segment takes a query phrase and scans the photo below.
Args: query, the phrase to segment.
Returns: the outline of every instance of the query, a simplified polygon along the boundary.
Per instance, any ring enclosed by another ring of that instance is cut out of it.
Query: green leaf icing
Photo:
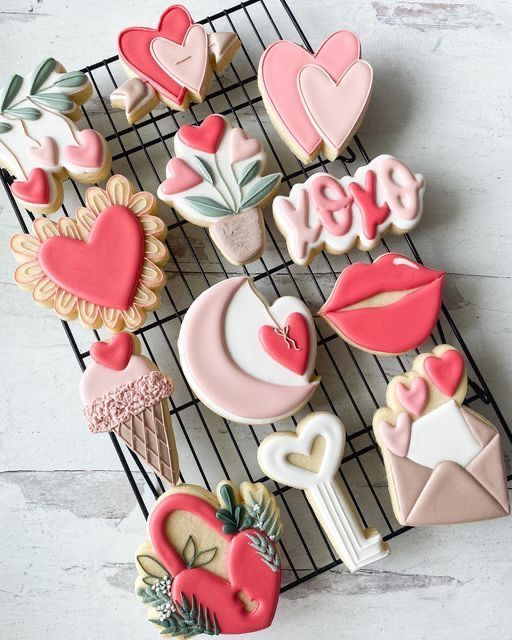
[[[163,565],[152,556],[143,554],[137,556],[136,560],[145,573],[150,576],[158,578],[162,578],[168,574],[167,570],[163,566]]]
[[[260,160],[254,160],[246,165],[240,175],[238,179],[238,183],[241,187],[245,185],[249,182],[258,174],[260,167]]]
[[[280,564],[280,557],[274,544],[266,537],[260,534],[252,534],[248,533],[245,535],[250,539],[252,548],[255,548],[260,555],[264,563],[268,566],[275,572],[279,570]]]
[[[74,106],[74,102],[70,98],[63,94],[59,93],[44,93],[32,96],[32,100],[38,104],[58,111],[65,112],[71,111]]]
[[[201,551],[194,556],[192,564],[193,567],[200,567],[204,566],[208,564],[213,560],[215,556],[217,551],[217,547],[212,547],[212,548]]]
[[[47,58],[40,63],[35,72],[34,77],[30,90],[29,94],[35,94],[39,91],[56,67],[58,62],[52,58]]]
[[[282,524],[278,508],[274,496],[266,492],[259,492],[255,495],[250,492],[246,492],[245,497],[248,512],[253,519],[253,526],[263,532],[272,540],[277,542],[281,538],[282,532]]]
[[[53,86],[58,87],[73,88],[77,88],[84,84],[88,82],[88,77],[82,72],[78,71],[74,71],[62,75],[62,76],[55,81]]]
[[[40,118],[42,114],[39,109],[31,107],[20,107],[22,108],[8,109],[4,112],[7,114],[19,118],[27,120],[36,120]]]
[[[196,196],[186,196],[185,200],[189,202],[192,207],[202,215],[213,217],[219,217],[234,213],[224,205],[213,199],[208,197]]]
[[[190,534],[185,545],[182,552],[182,556],[185,563],[189,568],[192,567],[193,561],[195,557],[196,550],[195,543],[191,535]]]
[[[230,534],[235,534],[254,525],[254,519],[247,511],[245,505],[241,504],[237,504],[234,489],[227,483],[220,486],[219,493],[223,506],[217,512],[216,517],[223,522],[223,532]]]
[[[0,134],[5,133],[13,129],[11,124],[4,122],[0,122]]]
[[[232,486],[226,483],[221,486],[219,490],[220,497],[221,497],[226,509],[231,513],[235,512],[236,504],[236,500],[235,493]]]
[[[240,209],[253,207],[266,198],[280,182],[282,177],[281,173],[275,173],[261,178],[250,188],[242,200],[240,205]]]
[[[197,156],[192,156],[195,162],[199,171],[204,179],[210,184],[214,184],[214,175],[207,161]]]
[[[12,103],[18,92],[23,83],[23,79],[19,74],[14,74],[9,78],[0,95],[0,115]]]

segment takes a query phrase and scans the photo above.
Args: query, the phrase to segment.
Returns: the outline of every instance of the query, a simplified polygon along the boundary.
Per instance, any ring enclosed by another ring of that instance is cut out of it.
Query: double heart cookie
[[[255,289],[250,278],[243,276],[222,281],[206,290],[192,303],[183,320],[178,341],[180,359],[184,374],[197,396],[216,413],[228,419],[244,423],[267,423],[276,421],[290,415],[308,401],[318,386],[319,379],[314,376],[316,353],[316,334],[314,322],[306,305],[298,299],[290,296],[278,298],[272,306],[268,305]]]
[[[61,181],[69,177],[88,184],[98,182],[106,178],[110,171],[111,159],[107,143],[99,133],[91,129],[80,130],[75,121],[80,118],[81,112],[78,107],[87,101],[92,93],[92,86],[88,77],[80,71],[66,72],[61,64],[52,58],[46,58],[25,78],[15,73],[6,81],[0,92],[0,166],[8,170],[16,179],[11,186],[12,193],[21,205],[36,214],[49,214],[54,212],[62,205],[63,193]]]
[[[373,74],[369,64],[360,59],[360,43],[358,37],[350,31],[338,31],[329,36],[314,55],[293,42],[280,40],[267,48],[260,59],[258,75],[258,84],[268,113],[278,132],[294,154],[305,163],[312,162],[321,151],[331,160],[339,156],[346,147],[359,126],[368,105],[372,86]]]
[[[55,222],[44,219],[35,220],[31,234],[17,234],[11,238],[10,247],[16,259],[21,263],[14,273],[15,282],[22,288],[31,292],[34,299],[41,305],[54,308],[60,318],[68,321],[77,317],[86,328],[98,328],[103,325],[112,331],[120,331],[125,327],[135,330],[144,323],[147,312],[156,309],[160,301],[159,292],[165,283],[165,275],[161,268],[168,261],[168,251],[161,241],[166,237],[167,229],[162,220],[155,215],[157,206],[154,196],[146,192],[136,193],[132,184],[124,176],[116,175],[109,179],[105,190],[95,187],[88,188],[85,195],[86,206],[78,209],[74,219],[63,217]]]
[[[258,461],[263,471],[271,478],[278,482],[304,491],[317,517],[337,552],[349,570],[354,571],[387,555],[389,551],[387,544],[383,542],[381,535],[373,528],[364,528],[350,499],[342,488],[338,471],[342,459],[345,443],[345,429],[341,421],[333,414],[319,412],[310,414],[298,424],[295,432],[281,431],[270,435],[264,439],[258,450]]]
[[[392,379],[388,385],[386,396],[387,407],[377,410],[373,420],[373,427],[383,452],[394,512],[398,521],[405,525],[449,524],[487,519],[507,515],[510,511],[505,471],[498,432],[487,420],[468,407],[462,406],[467,391],[467,377],[462,355],[450,345],[439,345],[430,353],[422,353],[414,360],[411,371]]]
[[[173,109],[186,110],[190,101],[201,102],[205,97],[214,71],[221,73],[238,51],[240,44],[236,34],[229,32],[208,34],[201,25],[195,24],[187,10],[180,5],[170,7],[164,12],[156,29],[140,27],[127,28],[120,33],[118,40],[119,56],[131,78],[111,94],[112,107],[125,108],[127,119],[133,124],[156,106],[160,100]]]
[[[279,595],[281,574],[280,559],[276,545],[281,536],[282,528],[279,512],[274,496],[261,484],[242,483],[239,489],[226,480],[217,485],[217,496],[197,486],[184,484],[174,488],[160,497],[152,509],[148,519],[149,541],[139,547],[136,554],[137,578],[135,587],[137,596],[148,606],[148,618],[160,631],[161,635],[187,637],[202,633],[209,635],[250,633],[268,627],[273,619]]]

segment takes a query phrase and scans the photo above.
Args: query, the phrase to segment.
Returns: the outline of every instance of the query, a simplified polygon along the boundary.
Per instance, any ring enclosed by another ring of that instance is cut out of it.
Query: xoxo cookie
[[[92,85],[87,76],[79,71],[66,72],[63,66],[53,58],[46,58],[33,71],[24,77],[14,74],[5,82],[0,92],[0,165],[16,177],[10,190],[21,206],[36,214],[49,214],[58,210],[62,203],[63,197],[62,181],[70,177],[84,183],[101,182],[110,173],[111,159],[109,148],[103,136],[91,128],[80,130],[75,122],[82,116],[79,107],[89,99],[92,93]]]
[[[166,179],[158,189],[158,197],[166,203],[174,207],[181,215],[194,224],[209,228],[211,237],[226,259],[234,265],[244,265],[262,256],[264,249],[264,221],[261,208],[270,200],[279,187],[282,176],[279,172],[264,176],[266,155],[260,142],[247,136],[244,130],[237,127],[233,128],[227,118],[217,114],[211,114],[198,126],[184,125],[179,129],[175,138],[175,157],[169,160],[166,170]]]
[[[462,405],[467,389],[467,376],[462,355],[451,346],[444,344],[434,348],[432,352],[420,354],[413,362],[412,370],[392,379],[388,385],[386,396],[387,407],[378,409],[374,416],[373,427],[383,455],[394,512],[397,519],[403,525],[450,524],[488,519],[508,515],[510,509],[505,472],[498,431],[491,423],[474,411]]]
[[[372,86],[373,74],[371,66],[361,58],[360,41],[356,34],[343,30],[331,34],[314,54],[292,42],[284,40],[277,41],[266,49],[260,60],[258,72],[258,84],[267,112],[280,136],[294,154],[304,163],[311,163],[321,152],[330,160],[335,160],[347,146],[360,125],[368,105]]]
[[[306,305],[294,296],[279,297],[270,307],[256,290],[250,278],[243,276],[222,281],[202,293],[190,306],[183,320],[178,340],[179,357],[184,374],[197,397],[216,413],[230,420],[243,423],[256,424],[270,423],[287,417],[304,405],[314,393],[319,383],[319,378],[314,375],[316,355],[316,334],[314,322]]]
[[[210,85],[213,72],[221,73],[238,51],[240,43],[235,33],[229,32],[207,33],[202,25],[195,23],[186,8],[174,4],[162,14],[157,28],[133,27],[123,30],[118,37],[118,50],[120,59],[131,79],[113,92],[111,99],[113,107],[124,108],[129,122],[134,123],[145,115],[161,101],[171,108],[182,111],[187,109],[190,101],[202,102]]]
[[[425,183],[421,174],[413,174],[400,160],[388,155],[380,155],[365,166],[358,168],[353,176],[338,178],[326,173],[318,173],[311,176],[303,183],[295,184],[287,197],[277,196],[273,203],[273,213],[276,224],[286,239],[288,251],[292,260],[301,266],[308,265],[318,253],[324,250],[334,254],[345,254],[355,246],[364,252],[376,248],[385,232],[405,234],[415,227],[421,218]]]
[[[148,619],[159,629],[161,636],[186,638],[203,633],[208,635],[249,633],[269,627],[272,622],[279,597],[281,574],[280,558],[276,545],[281,536],[282,528],[279,512],[274,496],[261,484],[242,483],[239,489],[226,480],[217,486],[216,495],[198,486],[183,484],[172,488],[158,499],[150,512],[147,528],[149,541],[142,544],[136,552],[136,564],[138,575],[135,586],[136,595],[148,608]]]
[[[167,229],[162,220],[155,215],[157,207],[155,196],[146,192],[135,192],[133,186],[124,176],[116,175],[108,180],[105,190],[95,187],[88,188],[85,195],[86,206],[78,208],[74,220],[63,216],[54,222],[42,218],[34,221],[32,234],[15,234],[10,241],[10,248],[20,265],[14,273],[14,280],[21,288],[31,292],[34,300],[43,306],[53,308],[62,320],[79,319],[84,327],[94,329],[104,326],[111,331],[120,331],[125,327],[134,330],[143,325],[147,312],[157,308],[160,301],[159,292],[167,280],[161,268],[168,260],[168,250],[161,241],[167,236]]]
[[[80,383],[80,396],[84,406],[84,416],[91,433],[113,432],[120,438],[160,476],[173,485],[179,480],[179,465],[171,419],[166,399],[172,394],[174,387],[173,381],[159,371],[152,361],[140,354],[140,341],[132,334],[123,332],[116,335],[107,342],[100,341],[93,344],[90,350],[92,362],[83,373]]]
[[[388,546],[375,528],[364,528],[355,510],[354,506],[341,485],[338,472],[341,462],[345,445],[346,433],[342,423],[333,413],[317,412],[310,414],[300,421],[294,432],[280,431],[267,436],[258,448],[258,461],[264,473],[277,482],[305,491],[306,496],[334,548],[347,567],[352,572],[386,556],[389,552]]]
[[[431,333],[437,320],[442,299],[442,288],[444,272],[427,268],[404,256],[390,253],[381,255],[372,263],[366,264],[358,263],[348,266],[339,276],[331,294],[318,313],[344,340],[362,350],[381,355],[396,355],[408,352],[423,343]]]

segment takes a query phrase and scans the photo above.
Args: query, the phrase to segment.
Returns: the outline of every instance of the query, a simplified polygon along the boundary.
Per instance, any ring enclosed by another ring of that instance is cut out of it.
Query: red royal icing
[[[94,361],[108,368],[116,370],[121,370],[125,369],[131,357],[133,350],[133,340],[131,334],[124,332],[113,336],[109,342],[100,341],[95,343],[91,346],[90,353]]]
[[[302,314],[295,312],[288,316],[283,328],[278,329],[269,325],[265,325],[260,328],[259,337],[264,350],[275,360],[288,369],[300,375],[305,373],[309,359],[309,342],[310,338],[308,325],[306,320]]]
[[[80,145],[68,145],[63,150],[63,155],[65,160],[77,166],[92,169],[101,167],[103,163],[103,141],[100,135],[95,131],[91,129],[87,129],[79,132],[80,140]]]
[[[26,202],[39,205],[48,205],[50,197],[50,186],[48,177],[45,171],[40,168],[34,168],[29,175],[28,180],[24,181],[16,180],[11,184],[11,190],[14,196]]]
[[[270,625],[273,618],[280,590],[280,571],[273,571],[263,561],[261,556],[251,545],[251,541],[247,534],[255,534],[256,530],[250,529],[234,535],[223,533],[222,522],[216,518],[216,508],[202,498],[184,493],[172,493],[159,501],[154,508],[148,520],[148,528],[151,541],[159,559],[173,577],[171,594],[174,600],[181,603],[184,595],[191,602],[192,596],[215,616],[221,633],[228,634],[246,633],[263,629]],[[187,568],[178,550],[173,547],[166,534],[167,521],[173,512],[182,510],[192,513],[199,517],[207,527],[214,529],[227,542],[226,560],[227,580],[213,573],[206,568]],[[251,613],[246,610],[238,596],[240,592],[257,605]]]
[[[363,226],[365,235],[369,239],[374,239],[376,235],[377,226],[385,222],[391,210],[386,202],[379,206],[376,202],[376,173],[370,169],[366,174],[365,179],[365,188],[361,187],[358,183],[353,182],[348,185],[348,189],[353,196],[362,213]]]
[[[463,357],[457,350],[453,349],[445,352],[441,357],[433,356],[427,357],[424,362],[424,369],[427,374],[435,386],[444,394],[448,396],[452,396],[459,385],[464,374],[465,368]]]
[[[100,306],[125,310],[131,306],[138,285],[144,257],[144,235],[139,221],[130,209],[123,206],[114,205],[103,211],[94,223],[87,241],[83,241],[61,236],[52,237],[42,243],[38,255],[39,263],[44,273],[62,289],[84,300]]]
[[[331,176],[322,176],[313,181],[311,185],[311,191],[313,199],[317,207],[319,217],[324,228],[333,235],[338,236],[346,235],[352,226],[352,215],[351,206],[353,202],[353,197],[347,196],[341,184]],[[336,211],[336,217],[333,215]]]
[[[216,114],[212,114],[205,119],[199,126],[191,125],[184,125],[180,127],[178,134],[179,138],[188,146],[207,153],[214,154],[217,150],[223,135],[225,127],[225,122],[223,118]]]
[[[201,176],[190,167],[185,161],[180,158],[171,158],[167,165],[167,174],[170,176],[161,184],[161,188],[164,194],[169,195],[186,191],[198,185],[203,181]]]
[[[162,37],[181,45],[189,28],[194,23],[189,13],[184,7],[176,5],[168,8],[161,17],[157,29],[138,27],[128,28],[121,32],[118,39],[118,47],[121,58],[137,75],[147,81],[161,94],[181,106],[187,90],[168,75],[151,54],[150,45],[155,38]]]

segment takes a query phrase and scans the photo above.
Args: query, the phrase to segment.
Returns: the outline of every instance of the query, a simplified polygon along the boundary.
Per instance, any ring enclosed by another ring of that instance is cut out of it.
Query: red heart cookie
[[[457,350],[452,349],[445,352],[441,357],[431,356],[425,359],[424,364],[425,371],[435,386],[444,394],[451,397],[455,392],[464,374],[465,367],[463,358]]]
[[[205,119],[199,126],[191,125],[183,125],[179,130],[178,135],[183,142],[192,148],[212,154],[216,152],[223,135],[225,127],[225,123],[224,118],[216,114],[212,114]]]
[[[309,344],[310,338],[308,325],[306,320],[302,314],[295,312],[288,316],[283,328],[278,329],[269,325],[265,325],[260,328],[259,334],[260,342],[267,353],[275,360],[290,370],[299,375],[303,375],[306,370],[309,359]]]
[[[90,354],[94,361],[108,368],[120,371],[126,368],[133,352],[133,340],[131,334],[123,332],[114,336],[109,342],[99,341],[91,345]]]
[[[15,180],[11,186],[11,190],[14,196],[25,202],[40,205],[45,205],[49,204],[50,194],[50,186],[48,177],[45,171],[40,168],[34,168],[30,173],[27,181]]]

